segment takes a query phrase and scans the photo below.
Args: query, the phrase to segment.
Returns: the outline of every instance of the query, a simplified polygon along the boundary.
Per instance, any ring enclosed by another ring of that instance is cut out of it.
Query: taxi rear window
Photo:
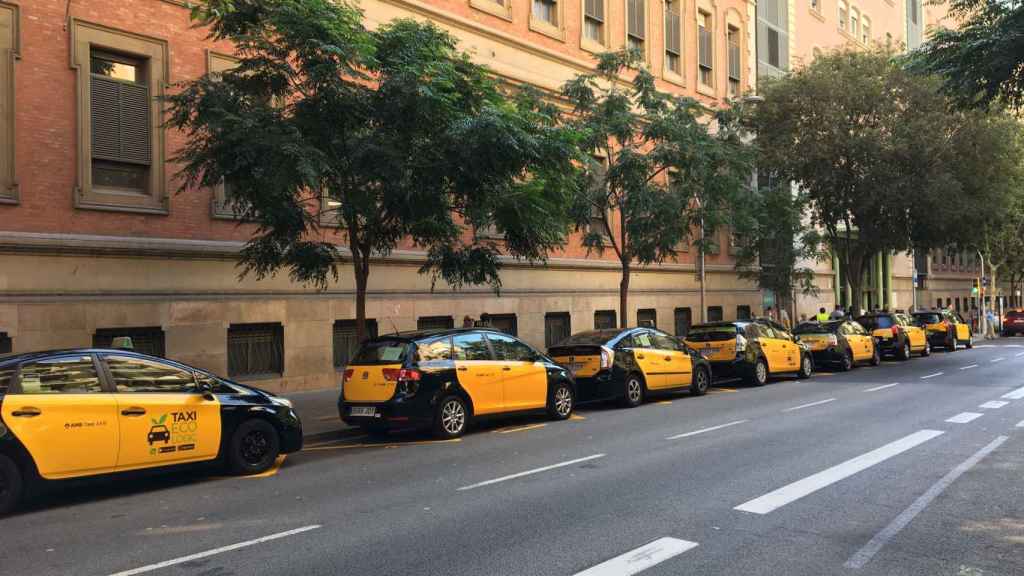
[[[695,327],[690,330],[686,337],[687,340],[699,342],[722,341],[726,341],[735,338],[738,332],[737,326],[728,325],[726,326]]]
[[[1015,318],[1024,317],[1024,311],[1013,310],[1006,312],[1006,317],[1011,318]]]
[[[820,324],[816,322],[807,322],[797,326],[792,333],[797,334],[814,334],[835,333],[838,329],[841,323],[828,323]]]
[[[574,335],[556,344],[559,346],[587,345],[602,345],[606,343],[621,331],[619,330],[596,330],[579,333]]]
[[[394,364],[403,363],[407,355],[409,346],[408,342],[397,340],[377,340],[364,343],[349,364],[360,365],[389,364]]]
[[[896,323],[894,318],[890,316],[872,316],[868,317],[863,317],[857,320],[862,326],[868,330],[883,329],[893,327]]]
[[[929,324],[936,324],[942,322],[941,314],[935,313],[921,313],[917,314],[914,314],[914,317],[917,321],[922,322]]]

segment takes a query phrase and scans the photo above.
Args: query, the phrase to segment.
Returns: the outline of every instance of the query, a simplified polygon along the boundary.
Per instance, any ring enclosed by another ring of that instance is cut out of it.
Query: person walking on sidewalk
[[[996,328],[997,319],[995,313],[991,310],[986,311],[986,339],[996,339]]]

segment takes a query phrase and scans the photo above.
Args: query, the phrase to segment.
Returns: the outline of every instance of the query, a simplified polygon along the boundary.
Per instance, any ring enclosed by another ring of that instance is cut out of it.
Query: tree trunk
[[[855,250],[851,247],[848,247],[849,252],[848,257],[848,267],[847,280],[851,289],[851,300],[848,312],[854,313],[860,309],[863,298],[863,280],[864,264],[868,259],[866,255],[859,249]]]
[[[369,256],[361,250],[353,247],[353,264],[356,287],[356,320],[357,340],[362,343],[367,337],[366,314],[366,296],[369,272]]]
[[[628,294],[630,279],[631,267],[629,261],[623,261],[622,266],[622,275],[620,283],[620,303],[619,307],[620,313],[619,324],[620,328],[626,328],[628,325]]]

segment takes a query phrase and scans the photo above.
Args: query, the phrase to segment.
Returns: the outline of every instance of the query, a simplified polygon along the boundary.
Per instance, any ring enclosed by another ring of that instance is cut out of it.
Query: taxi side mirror
[[[210,400],[214,400],[213,393],[213,386],[210,380],[203,378],[197,378],[197,388],[199,392],[205,399]]]

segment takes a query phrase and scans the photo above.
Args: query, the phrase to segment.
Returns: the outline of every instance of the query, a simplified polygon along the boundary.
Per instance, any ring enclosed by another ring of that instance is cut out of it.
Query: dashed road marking
[[[968,412],[963,412],[945,420],[949,423],[954,423],[963,424],[968,423],[982,416],[982,413]]]
[[[525,431],[546,427],[547,424],[541,423],[537,424],[522,426],[499,429],[493,432],[501,434],[506,434]]]
[[[929,375],[923,376],[922,375],[921,379],[928,379],[943,375],[945,373],[943,372],[938,372]]]
[[[879,386],[871,388],[865,390],[865,392],[870,392],[877,391],[893,387],[898,385],[899,383],[897,382]]]
[[[1022,387],[1007,393],[1001,396],[1001,398],[1012,400],[1024,399],[1024,387]]]
[[[972,369],[978,367],[978,365],[976,364],[972,364],[970,365],[965,366],[958,368],[961,370],[965,370]]]
[[[998,409],[1010,403],[1006,401],[995,400],[991,401],[979,405],[979,408],[990,409]]]
[[[740,420],[716,426],[701,429],[668,437],[665,440],[673,440],[692,436],[725,428],[748,422],[750,420]]]
[[[255,539],[205,551],[190,555],[113,574],[110,576],[132,576],[186,563],[216,555],[252,546],[314,530],[320,528],[320,525],[311,525],[277,533]]]
[[[1004,357],[998,357],[990,360],[991,363],[994,363],[999,362],[1005,359]]]
[[[576,464],[596,459],[602,458],[607,455],[602,453],[555,464],[521,472],[482,482],[458,488],[457,491],[464,491],[494,484],[535,474]]]
[[[577,573],[573,576],[631,576],[697,547],[698,543],[668,537],[664,537],[585,570]]]
[[[854,569],[862,568],[866,564],[895,536],[904,528],[937,497],[963,474],[972,468],[980,461],[1006,441],[1007,436],[999,436],[994,440],[951,471],[931,487],[856,553],[843,565],[847,568]]]
[[[782,410],[782,412],[789,412],[799,410],[806,408],[828,403],[836,400],[836,398],[831,398],[822,400],[788,408]]]
[[[1023,420],[1017,424],[1016,427],[1019,428],[1024,428],[1024,420]]]
[[[759,514],[766,514],[889,459],[939,436],[945,432],[934,430],[921,430],[869,452],[797,481],[735,507],[736,510]]]

